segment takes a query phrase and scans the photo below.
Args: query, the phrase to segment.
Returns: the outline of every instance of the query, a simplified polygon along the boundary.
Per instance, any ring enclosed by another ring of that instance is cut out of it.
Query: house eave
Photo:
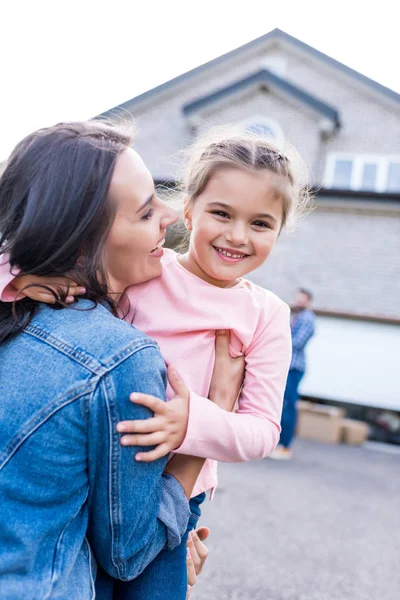
[[[340,128],[340,121],[339,112],[332,106],[305,91],[287,80],[280,77],[266,69],[261,69],[247,76],[228,85],[218,89],[211,93],[196,99],[184,105],[182,108],[183,113],[191,122],[195,123],[197,114],[204,109],[236,93],[253,86],[264,86],[281,91],[286,95],[304,104],[311,109],[323,116],[324,122],[329,121],[333,130],[334,131]]]

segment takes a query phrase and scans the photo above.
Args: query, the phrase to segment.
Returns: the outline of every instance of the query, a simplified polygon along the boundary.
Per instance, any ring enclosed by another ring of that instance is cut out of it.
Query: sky
[[[1,4],[0,54],[1,58],[0,114],[0,159],[5,159],[19,139],[36,129],[62,121],[90,118],[168,80],[259,37],[277,27],[367,76],[400,93],[400,69],[398,65],[400,38],[393,0],[381,0],[368,7],[365,1],[265,0],[261,1],[191,0],[96,0],[10,0]]]

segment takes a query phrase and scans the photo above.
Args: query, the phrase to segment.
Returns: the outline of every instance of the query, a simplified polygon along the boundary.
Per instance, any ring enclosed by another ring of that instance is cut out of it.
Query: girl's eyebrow
[[[254,218],[267,218],[274,222],[278,221],[277,220],[274,216],[268,213],[261,213],[255,216],[257,217]]]
[[[146,200],[136,212],[136,214],[140,212],[146,208],[152,201],[154,196],[154,191],[151,196]]]
[[[225,209],[233,210],[232,207],[222,202],[210,202],[206,205],[211,206],[219,206],[224,208]]]
[[[268,213],[260,213],[256,215],[252,218],[267,218],[273,221],[274,222],[278,221],[277,220],[274,216]],[[222,202],[211,202],[207,204],[209,205],[207,206],[217,206],[222,207],[225,209],[234,210],[232,207]]]

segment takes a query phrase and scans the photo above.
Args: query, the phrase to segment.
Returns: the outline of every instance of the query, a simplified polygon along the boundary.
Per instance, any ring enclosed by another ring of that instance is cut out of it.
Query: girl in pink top
[[[159,414],[146,421],[120,423],[119,431],[126,434],[121,442],[134,445],[152,445],[156,448],[136,456],[140,460],[153,460],[171,451],[207,458],[194,491],[196,507],[203,499],[206,491],[215,489],[217,482],[217,461],[238,462],[264,458],[274,450],[279,440],[282,401],[291,354],[291,344],[288,306],[272,293],[242,278],[265,262],[271,253],[282,229],[304,209],[308,199],[302,179],[302,164],[294,153],[290,159],[263,136],[231,132],[221,128],[198,140],[192,148],[183,183],[183,219],[190,236],[189,250],[184,254],[162,249],[163,238],[152,252],[153,256],[162,256],[162,273],[158,278],[127,288],[125,301],[121,303],[121,315],[158,342],[166,362],[174,364],[191,391],[189,420],[172,435],[171,418],[168,427]],[[243,385],[235,410],[229,405],[225,410],[208,400],[214,364],[216,333],[230,330],[230,353],[233,358],[244,355],[246,367]],[[8,268],[2,268],[2,300],[14,299],[16,290],[39,280],[26,274],[13,281]],[[33,287],[24,290],[25,295],[38,299],[44,291]],[[154,561],[148,568],[148,577],[162,576]],[[145,218],[152,219],[154,209],[150,198]],[[147,598],[139,594],[132,586],[132,598]],[[151,399],[135,398],[153,408]],[[55,283],[41,277],[40,282],[50,285]],[[160,554],[160,564],[166,564],[170,558],[164,559]],[[183,557],[181,572],[186,569]],[[172,577],[170,563],[166,568]]]

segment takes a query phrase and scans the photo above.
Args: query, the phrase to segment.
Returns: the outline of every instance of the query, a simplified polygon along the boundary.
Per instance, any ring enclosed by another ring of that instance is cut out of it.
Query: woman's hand
[[[19,292],[23,289],[23,295],[36,301],[48,304],[53,304],[64,294],[66,294],[65,302],[70,303],[74,302],[74,297],[85,293],[86,289],[67,277],[45,277],[33,275],[22,275],[15,278],[12,282],[12,286]],[[15,296],[18,298],[18,294]]]
[[[192,586],[196,583],[197,577],[201,572],[208,555],[208,547],[202,542],[208,538],[210,531],[207,527],[201,527],[194,531],[190,532],[187,543],[187,564],[188,586],[186,600],[190,597],[190,591]]]
[[[153,417],[142,420],[121,421],[117,425],[117,431],[124,434],[120,441],[123,446],[157,446],[153,450],[136,454],[136,460],[147,462],[157,460],[179,447],[185,438],[189,414],[189,390],[180,378],[174,366],[170,365],[168,369],[168,378],[175,395],[170,401],[165,402],[153,396],[134,392],[130,397],[131,401],[147,407],[154,413]]]
[[[215,344],[215,361],[212,379],[210,387],[209,398],[221,408],[229,412],[233,410],[237,399],[240,393],[243,382],[245,370],[245,357],[243,356],[232,358],[229,352],[229,345],[230,331],[217,330]]]

